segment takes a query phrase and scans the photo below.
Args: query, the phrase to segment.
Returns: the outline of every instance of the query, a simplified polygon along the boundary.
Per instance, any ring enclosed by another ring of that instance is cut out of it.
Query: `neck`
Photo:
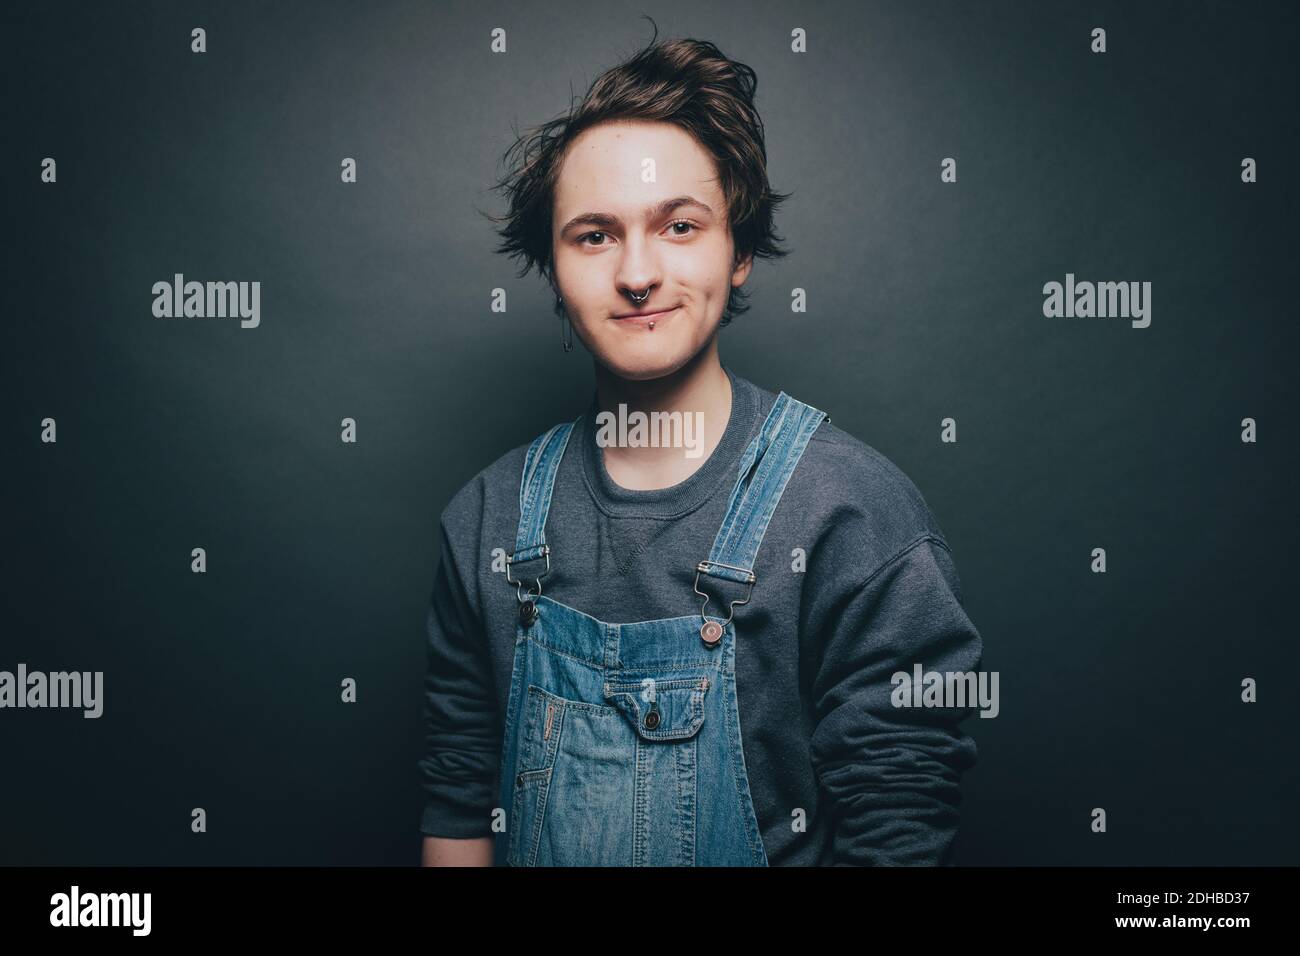
[[[619,405],[624,406],[624,413],[643,412],[647,417],[646,440],[655,433],[653,412],[680,413],[683,426],[690,429],[698,422],[703,432],[693,435],[693,448],[647,444],[607,445],[600,449],[609,475],[618,485],[631,490],[651,490],[668,487],[684,481],[700,467],[720,442],[730,417],[732,402],[730,381],[719,360],[716,341],[680,369],[666,376],[647,380],[625,379],[596,364],[597,409],[619,418]]]

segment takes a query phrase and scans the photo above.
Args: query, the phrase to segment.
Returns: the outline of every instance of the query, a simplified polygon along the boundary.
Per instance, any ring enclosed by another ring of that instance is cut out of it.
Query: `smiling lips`
[[[656,322],[662,320],[672,313],[676,311],[676,307],[669,309],[646,313],[632,313],[615,317],[615,321],[632,324],[641,325],[653,329]]]

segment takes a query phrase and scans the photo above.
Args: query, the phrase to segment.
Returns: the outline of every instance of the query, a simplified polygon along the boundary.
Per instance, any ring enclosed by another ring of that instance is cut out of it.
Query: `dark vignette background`
[[[924,492],[957,556],[967,610],[985,638],[984,668],[1001,672],[1001,716],[967,721],[981,760],[966,780],[960,864],[1297,864],[1296,645],[1290,536],[1294,531],[1296,32],[1294,5],[1250,3],[923,3],[606,3],[25,3],[4,5],[6,260],[4,347],[5,559],[0,669],[105,671],[105,716],[54,710],[0,711],[0,864],[409,864],[417,861],[424,611],[437,559],[436,518],[452,492],[495,457],[582,408],[593,385],[582,347],[566,357],[540,281],[518,277],[474,207],[502,210],[487,189],[514,129],[552,117],[599,72],[649,39],[648,12],[665,35],[707,38],[757,70],[774,189],[795,192],[777,222],[794,255],[755,268],[751,311],[722,332],[722,360],[761,385],[810,401],[901,466]],[[192,280],[262,281],[262,326],[243,330],[235,319],[154,319],[151,286],[179,271]],[[1151,280],[1153,321],[1044,318],[1041,286],[1070,272],[1082,280]],[[359,183],[339,183],[341,158],[358,159]],[[807,289],[810,312],[790,314],[791,288]],[[39,182],[43,157],[58,159],[58,185]],[[493,27],[508,30],[508,54],[488,52]],[[189,53],[192,27],[207,28],[208,53]],[[341,418],[358,420],[358,444],[339,442]],[[1089,573],[1090,551],[1106,547],[1109,573]],[[789,52],[792,28],[807,29],[810,53]],[[43,417],[58,419],[58,444],[39,442]],[[1089,52],[1092,27],[1106,27],[1109,52]],[[1259,183],[1239,181],[1243,156],[1258,160]],[[489,311],[492,288],[508,289],[509,313]],[[1259,680],[1259,703],[1239,702],[1245,676]],[[945,416],[958,419],[958,444],[938,441]],[[358,703],[339,703],[342,678],[358,680]],[[191,807],[207,809],[209,832],[190,832]],[[958,159],[958,184],[938,180],[945,156]],[[1238,440],[1245,416],[1258,420],[1258,444]],[[208,573],[189,571],[194,546],[207,548]],[[1108,833],[1089,832],[1095,806],[1108,810]]]

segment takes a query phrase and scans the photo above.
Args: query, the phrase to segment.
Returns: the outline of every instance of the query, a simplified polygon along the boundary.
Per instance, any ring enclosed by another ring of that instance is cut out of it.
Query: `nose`
[[[657,257],[650,243],[640,236],[629,236],[619,263],[615,278],[619,292],[635,305],[639,301],[647,301],[651,290],[661,284],[662,276]]]

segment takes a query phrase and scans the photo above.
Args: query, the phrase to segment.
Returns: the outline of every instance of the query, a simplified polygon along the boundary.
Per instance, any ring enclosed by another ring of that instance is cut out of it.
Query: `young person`
[[[425,865],[728,865],[927,864],[949,862],[959,819],[960,777],[976,760],[976,745],[956,727],[970,708],[895,706],[893,674],[977,669],[982,640],[962,608],[957,571],[941,530],[913,482],[880,453],[834,426],[822,410],[749,382],[718,359],[718,330],[746,308],[741,289],[756,257],[780,257],[771,214],[785,197],[770,191],[753,71],[702,41],[656,42],[600,77],[576,109],[520,138],[501,248],[536,266],[554,290],[565,352],[576,334],[594,358],[595,389],[588,409],[502,456],[461,488],[441,514],[441,558],[429,609],[425,752],[419,762],[426,802],[421,821]],[[615,426],[638,412],[676,414],[678,447]]]

